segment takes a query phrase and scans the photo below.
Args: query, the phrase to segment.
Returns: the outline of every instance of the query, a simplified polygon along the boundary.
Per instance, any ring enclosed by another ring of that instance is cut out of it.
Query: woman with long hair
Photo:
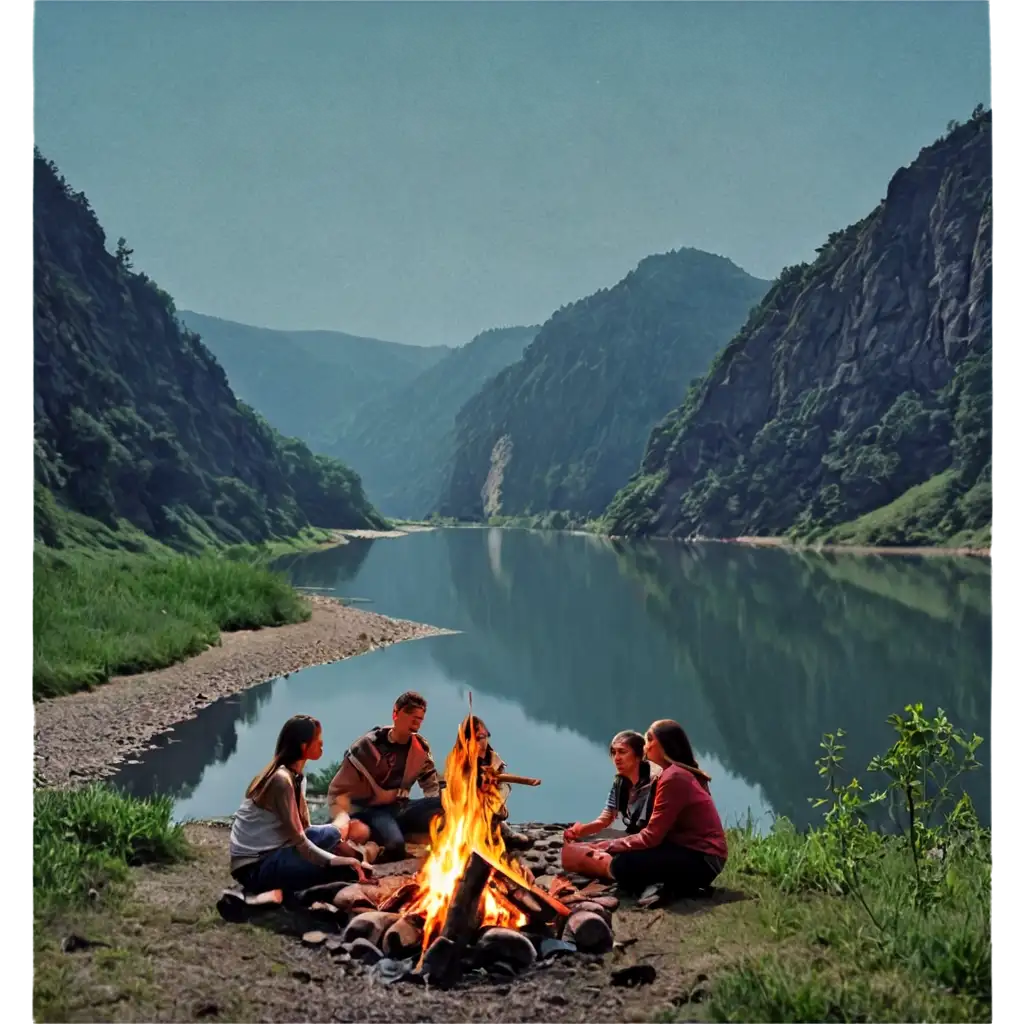
[[[612,879],[626,892],[641,892],[649,886],[663,885],[677,895],[691,895],[708,888],[724,867],[728,854],[725,833],[709,790],[710,776],[700,769],[685,731],[679,723],[671,720],[653,722],[646,734],[644,751],[647,758],[661,768],[649,821],[638,833],[596,844],[569,843],[563,847],[562,863],[567,870],[591,876]]]
[[[575,843],[610,827],[619,815],[627,833],[632,834],[640,831],[646,824],[651,812],[656,784],[661,768],[644,758],[644,738],[640,733],[625,729],[614,736],[609,745],[609,754],[617,771],[605,807],[597,818],[587,823],[577,822],[565,830],[564,836],[566,843]]]
[[[278,737],[274,757],[251,782],[232,824],[229,849],[231,875],[247,890],[258,893],[277,889],[294,891],[337,880],[364,880],[371,872],[349,842],[365,842],[370,833],[367,827],[342,815],[333,824],[316,826],[310,824],[303,771],[307,761],[319,760],[324,749],[320,722],[307,715],[295,715],[284,724]]]

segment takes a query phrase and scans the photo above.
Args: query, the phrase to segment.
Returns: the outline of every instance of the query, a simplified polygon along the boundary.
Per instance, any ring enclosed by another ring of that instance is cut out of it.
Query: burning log
[[[475,850],[471,855],[447,909],[447,914],[441,934],[425,953],[421,967],[424,978],[440,988],[448,988],[457,980],[462,952],[480,925],[482,899],[485,887],[492,871],[492,864]]]
[[[401,910],[412,901],[418,890],[418,884],[414,879],[410,879],[405,882],[380,904],[379,910],[388,912]]]

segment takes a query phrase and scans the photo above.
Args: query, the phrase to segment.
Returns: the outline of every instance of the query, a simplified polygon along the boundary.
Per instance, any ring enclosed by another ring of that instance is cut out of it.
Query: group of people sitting
[[[348,748],[327,792],[331,824],[311,826],[306,796],[305,765],[323,756],[321,723],[303,714],[289,719],[280,732],[273,759],[251,782],[232,824],[230,843],[230,874],[249,892],[278,889],[294,891],[336,881],[367,879],[376,860],[405,858],[408,837],[428,835],[432,819],[443,812],[439,776],[426,740],[420,734],[428,703],[419,693],[405,692],[395,701],[391,726],[377,726]],[[565,830],[562,863],[566,871],[614,881],[624,892],[640,892],[652,885],[667,885],[679,894],[692,894],[708,888],[724,867],[727,856],[726,837],[709,789],[710,777],[698,766],[685,731],[676,721],[658,720],[644,734],[622,731],[611,741],[610,752],[616,773],[605,809],[592,822],[575,824]],[[478,747],[481,779],[499,777],[506,767],[490,744],[490,734],[479,717],[471,716],[461,725],[465,739],[474,734]],[[495,821],[512,847],[515,837],[506,825],[509,787],[503,784]],[[608,838],[608,829],[620,818],[625,832]],[[415,800],[410,796],[413,785],[419,785],[424,796]]]

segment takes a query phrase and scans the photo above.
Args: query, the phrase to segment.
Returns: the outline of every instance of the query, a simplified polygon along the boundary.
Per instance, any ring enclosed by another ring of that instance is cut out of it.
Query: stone
[[[378,947],[387,930],[400,919],[400,914],[375,911],[359,914],[350,921],[343,932],[342,939],[347,943],[364,937],[374,945]]]
[[[383,937],[381,947],[386,956],[399,960],[415,955],[422,946],[423,938],[423,927],[415,920],[408,917],[402,917],[387,929]]]
[[[565,927],[565,939],[574,942],[579,952],[594,953],[604,953],[612,950],[613,940],[611,927],[600,914],[585,910],[575,910],[570,916]]]
[[[325,932],[317,930],[312,930],[304,933],[301,937],[303,944],[309,946],[318,946],[323,944],[327,941],[328,937]]]
[[[607,909],[610,913],[617,910],[619,906],[619,901],[617,897],[608,895],[600,895],[594,897],[589,901]]]
[[[656,978],[657,974],[655,967],[649,964],[636,964],[611,972],[611,985],[617,987],[633,987],[652,984]]]
[[[499,960],[487,965],[487,973],[494,977],[504,977],[509,978],[514,977],[519,973],[516,967],[502,960]]]
[[[361,885],[357,884],[350,884],[339,890],[331,901],[338,909],[349,913],[358,914],[368,910],[376,910],[376,905],[369,897]]]
[[[492,927],[484,931],[477,941],[474,951],[475,962],[479,965],[488,966],[496,962],[506,962],[520,969],[524,969],[532,965],[536,959],[537,954],[533,944],[526,935],[513,929],[498,927]]]
[[[577,953],[577,949],[575,945],[561,939],[553,938],[548,937],[542,940],[540,944],[539,955],[542,960],[547,960],[553,958]]]
[[[423,980],[429,983],[436,979],[449,984],[457,978],[459,971],[459,965],[454,962],[455,952],[455,943],[450,939],[444,936],[439,936],[431,943],[424,956],[418,974]]]
[[[349,954],[353,960],[369,965],[377,964],[383,957],[381,950],[366,938],[360,937],[352,941],[349,950]]]
[[[611,923],[612,911],[594,899],[577,902],[570,907],[573,912],[585,911],[598,914],[610,925]]]

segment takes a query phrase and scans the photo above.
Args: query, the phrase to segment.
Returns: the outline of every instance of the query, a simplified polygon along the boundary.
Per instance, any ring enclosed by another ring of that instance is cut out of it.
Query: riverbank
[[[34,1017],[46,1020],[140,1020],[481,1022],[936,1020],[991,1021],[990,990],[986,1001],[983,978],[910,966],[873,940],[867,919],[854,899],[790,886],[771,851],[797,859],[797,844],[754,839],[735,829],[730,835],[730,859],[711,899],[683,900],[649,911],[623,897],[614,917],[616,948],[606,956],[561,958],[518,978],[476,978],[449,992],[405,984],[385,985],[369,981],[366,969],[325,946],[307,947],[298,938],[253,925],[225,923],[214,905],[227,884],[227,827],[194,822],[184,827],[191,858],[181,863],[133,869],[127,896],[76,906],[36,922]],[[615,986],[612,973],[639,963],[654,968],[653,983],[634,989]],[[937,934],[957,935],[956,914],[965,912],[962,897],[932,923]],[[72,935],[104,944],[63,953],[62,944]]]
[[[311,612],[308,620],[266,629],[225,632],[217,645],[164,669],[114,678],[95,689],[40,701],[35,705],[35,774],[37,785],[58,786],[112,775],[119,763],[147,749],[153,738],[192,716],[216,700],[268,680],[311,666],[333,662],[405,640],[443,634],[450,631],[356,609],[322,596],[298,597]]]
[[[847,544],[797,544],[784,537],[764,537],[743,536],[734,538],[723,538],[720,542],[740,544],[748,546],[782,548],[797,551],[811,551],[817,553],[837,553],[867,555],[943,557],[970,557],[991,558],[991,548],[926,546],[920,547],[874,546]]]

